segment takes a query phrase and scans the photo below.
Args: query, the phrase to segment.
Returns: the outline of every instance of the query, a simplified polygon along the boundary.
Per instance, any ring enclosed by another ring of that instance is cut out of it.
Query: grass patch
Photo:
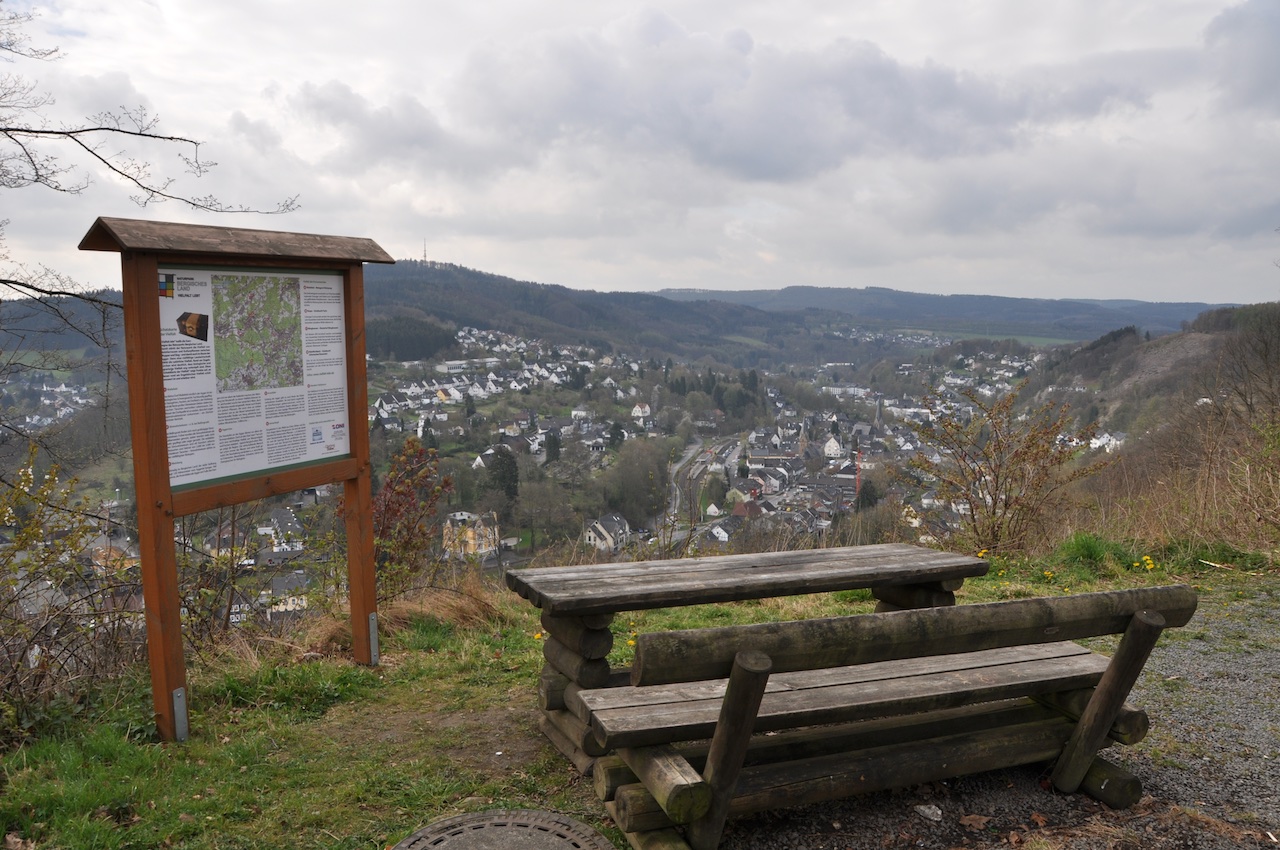
[[[1054,560],[1061,562],[1091,567],[1097,570],[1139,560],[1141,556],[1133,545],[1109,540],[1092,533],[1078,532],[1060,544],[1054,554]]]
[[[190,669],[192,739],[178,746],[138,740],[151,706],[146,676],[122,683],[108,704],[97,704],[63,733],[0,755],[0,821],[5,833],[41,846],[88,848],[364,848],[389,846],[430,821],[467,811],[503,807],[532,807],[561,811],[610,833],[590,788],[536,732],[536,679],[542,664],[536,610],[507,592],[484,588],[476,598],[454,593],[452,610],[438,598],[417,606],[385,606],[382,666],[362,668],[336,656],[317,658],[295,646],[289,651],[255,653],[242,647]],[[299,642],[341,644],[334,623],[318,623]]]
[[[113,848],[383,848],[436,819],[486,808],[535,808],[562,812],[602,831],[624,847],[590,787],[537,732],[536,682],[543,663],[538,611],[503,588],[478,587],[381,608],[382,666],[368,669],[349,663],[339,649],[350,639],[341,617],[317,623],[288,646],[277,641],[235,648],[218,658],[191,663],[191,741],[165,746],[149,741],[150,691],[145,674],[119,683],[52,736],[0,755],[0,828],[40,847]],[[650,611],[615,617],[613,664],[629,663],[633,636],[654,631],[870,612],[874,602],[865,590],[838,593]],[[959,594],[965,602],[1061,593],[1135,586],[1179,581],[1191,567],[1154,552],[1162,564],[1155,570],[1118,570],[1112,577],[1062,560],[995,559],[989,576],[967,581]],[[1242,616],[1273,606],[1275,581],[1204,567],[1215,576],[1201,604]],[[1153,758],[1175,764],[1187,754],[1158,738]],[[1158,683],[1171,696],[1188,688],[1176,678]],[[1173,631],[1169,639],[1203,639],[1203,633]]]
[[[305,664],[264,666],[252,671],[236,670],[224,671],[210,680],[192,687],[192,701],[222,705],[233,708],[258,708],[276,711],[293,721],[320,716],[337,703],[368,697],[380,684],[379,674],[372,669],[341,662],[317,661]]]

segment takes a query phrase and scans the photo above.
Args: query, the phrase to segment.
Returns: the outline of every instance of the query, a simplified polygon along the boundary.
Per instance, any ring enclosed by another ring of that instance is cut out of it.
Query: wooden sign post
[[[353,654],[358,663],[378,664],[376,595],[373,550],[363,299],[363,262],[395,262],[372,240],[100,217],[81,241],[79,249],[121,252],[129,402],[147,638],[157,728],[162,739],[182,741],[189,736],[187,693],[174,531],[177,517],[316,486],[344,483]]]

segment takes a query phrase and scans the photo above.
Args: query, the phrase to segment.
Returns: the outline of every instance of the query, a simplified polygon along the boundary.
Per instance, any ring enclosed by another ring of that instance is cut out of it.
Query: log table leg
[[[876,612],[934,607],[944,607],[956,605],[955,592],[963,583],[963,579],[903,585],[876,587],[872,589],[873,596],[877,601]]]
[[[585,775],[590,775],[596,757],[604,752],[593,746],[594,740],[584,740],[576,728],[566,728],[578,721],[566,713],[564,696],[567,689],[607,687],[610,683],[610,669],[606,658],[613,646],[613,635],[609,628],[614,615],[608,614],[585,617],[558,617],[543,612],[540,622],[547,636],[544,645],[544,657],[547,662],[539,682],[539,705],[543,712],[542,728],[549,741]]]

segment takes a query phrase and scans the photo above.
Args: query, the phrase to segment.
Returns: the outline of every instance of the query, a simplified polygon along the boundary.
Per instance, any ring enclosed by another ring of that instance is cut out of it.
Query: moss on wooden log
[[[751,739],[745,762],[746,766],[771,764],[841,753],[855,753],[860,750],[955,734],[975,734],[998,728],[1063,718],[1059,711],[1023,699],[1017,699],[896,717],[817,727],[788,730],[769,735],[756,735]],[[597,760],[593,775],[597,795],[603,800],[611,799],[617,788],[641,781],[618,756],[608,756]],[[673,747],[698,772],[704,768],[710,741],[677,742]]]
[[[669,828],[638,833],[624,833],[629,845],[636,850],[690,850],[689,846],[675,829]]]
[[[640,832],[623,830],[629,845],[636,850],[690,850],[682,836],[672,827],[651,830],[639,831]],[[612,820],[622,828],[617,806],[614,802],[607,802],[603,806]]]
[[[965,732],[845,752],[835,752],[814,757],[745,767],[740,775],[727,814],[733,818],[777,808],[795,806],[888,789],[909,787],[930,781],[1051,760],[1071,734],[1072,724],[1065,717],[1046,710],[1044,719],[997,728]],[[625,797],[628,822],[647,828],[658,828],[660,808],[642,784],[620,786],[615,799]]]
[[[789,807],[887,789],[908,787],[931,781],[1050,760],[1060,751],[1071,730],[1071,723],[1061,716],[1048,720],[974,733],[967,733],[788,762],[744,768],[730,806],[730,817],[783,807]]]
[[[574,682],[585,688],[597,688],[606,686],[609,682],[611,670],[606,659],[587,659],[552,637],[548,637],[544,642],[543,651],[545,660]]]
[[[675,825],[668,815],[664,812],[652,795],[641,783],[619,787],[611,804],[611,815],[620,828],[625,832],[638,832],[670,827]]]
[[[595,757],[606,755],[609,751],[594,736],[590,727],[568,711],[551,711],[543,713],[545,717],[576,747],[590,756]]]
[[[570,679],[554,667],[548,663],[544,668],[539,678],[537,689],[539,708],[545,711],[565,710],[565,690],[571,683]]]
[[[585,625],[584,618],[555,616],[544,611],[541,615],[541,624],[544,630],[569,649],[587,659],[599,659],[607,656],[613,645],[613,634],[606,628],[592,628]]]
[[[613,800],[617,790],[624,785],[634,784],[640,780],[627,764],[618,755],[614,754],[598,758],[593,769],[592,777],[593,787],[598,798],[603,802],[608,802]]]
[[[545,714],[538,721],[538,728],[553,746],[572,763],[579,773],[585,776],[591,776],[596,759],[586,753],[558,729]]]
[[[711,805],[712,789],[706,780],[671,745],[660,745],[652,747],[619,750],[618,755],[650,793],[661,808],[675,824],[687,824],[705,815]]]
[[[664,829],[638,833],[628,833],[624,834],[630,846],[636,850],[689,850],[689,846],[675,829]]]

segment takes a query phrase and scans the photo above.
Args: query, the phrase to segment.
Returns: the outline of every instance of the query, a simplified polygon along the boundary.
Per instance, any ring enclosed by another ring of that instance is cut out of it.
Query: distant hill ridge
[[[1073,341],[1091,340],[1113,329],[1133,325],[1156,336],[1174,332],[1206,310],[1238,305],[1191,302],[1148,302],[1133,300],[1047,299],[961,294],[942,295],[899,291],[881,287],[843,288],[793,286],[775,290],[748,290],[716,291],[692,289],[661,289],[656,294],[676,300],[715,300],[749,306],[768,311],[790,311],[808,309],[834,310],[869,322],[961,334],[967,333],[1025,335],[1055,337]]]
[[[666,352],[691,359],[724,355],[726,349],[750,348],[757,338],[798,333],[804,329],[799,317],[768,312],[744,305],[723,304],[690,306],[650,293],[605,293],[515,280],[454,265],[409,260],[390,266],[370,266],[365,270],[366,307],[371,319],[411,316],[421,320],[505,331],[564,344],[582,344],[606,351],[618,348],[639,354]]]
[[[469,326],[506,331],[565,344],[584,344],[600,350],[622,349],[641,356],[668,354],[692,360],[707,357],[726,362],[784,361],[804,352],[799,339],[851,328],[874,330],[922,330],[954,337],[976,336],[1037,338],[1070,342],[1094,339],[1114,329],[1131,325],[1154,336],[1175,332],[1204,311],[1229,305],[1020,298],[976,295],[940,295],[904,292],[879,287],[845,288],[794,286],[776,290],[715,290],[667,289],[654,293],[577,290],[558,285],[526,282],[442,262],[403,260],[392,266],[371,265],[365,272],[371,343],[377,340],[381,321],[398,320],[397,339],[414,327]],[[423,357],[397,350],[403,359]]]

